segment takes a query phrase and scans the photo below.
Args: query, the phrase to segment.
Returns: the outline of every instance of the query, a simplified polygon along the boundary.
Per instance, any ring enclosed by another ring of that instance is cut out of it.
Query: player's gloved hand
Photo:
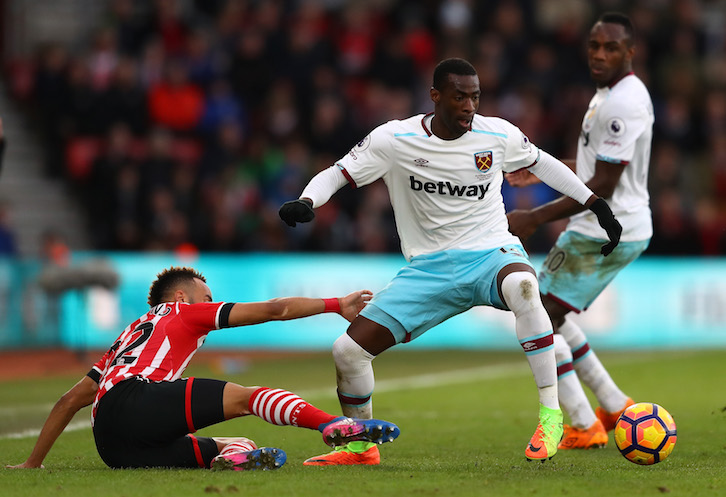
[[[622,230],[622,226],[615,218],[609,206],[605,200],[601,198],[597,198],[590,206],[589,208],[597,217],[599,224],[606,232],[610,241],[601,247],[601,254],[605,256],[609,255],[619,243]]]
[[[279,208],[279,216],[288,226],[295,227],[297,222],[308,222],[315,218],[315,214],[312,207],[312,201],[308,199],[299,199],[286,202]]]

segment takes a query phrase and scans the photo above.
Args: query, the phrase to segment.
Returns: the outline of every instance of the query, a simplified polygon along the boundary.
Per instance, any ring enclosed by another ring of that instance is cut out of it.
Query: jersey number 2
[[[146,322],[139,325],[133,332],[141,331],[141,335],[128,346],[119,353],[115,361],[117,364],[122,363],[127,365],[135,362],[137,358],[136,356],[124,356],[148,340],[152,333],[154,326],[152,322]]]

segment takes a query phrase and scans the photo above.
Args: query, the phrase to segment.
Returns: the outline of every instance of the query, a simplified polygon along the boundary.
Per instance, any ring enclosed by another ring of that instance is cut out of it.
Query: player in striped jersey
[[[277,320],[288,320],[334,311],[351,322],[371,299],[370,291],[360,290],[341,298],[321,299],[292,297],[252,303],[213,302],[205,277],[192,268],[172,267],[160,273],[151,286],[148,300],[150,310],[125,329],[108,351],[74,387],[61,397],[52,410],[28,459],[14,468],[38,468],[60,434],[78,410],[92,404],[92,425],[98,453],[107,465],[114,468],[131,467],[201,467],[217,469],[276,469],[283,465],[287,457],[281,449],[266,447],[258,448],[252,440],[243,437],[227,438],[198,437],[192,434],[197,430],[228,419],[253,414],[272,424],[296,426],[320,431],[327,445],[335,446],[354,441],[382,443],[394,440],[400,434],[396,425],[381,420],[359,420],[331,415],[318,409],[291,392],[263,387],[247,387],[219,380],[182,377],[183,372],[210,331]]]
[[[529,362],[540,397],[539,423],[524,453],[528,459],[545,461],[554,455],[563,432],[562,415],[557,398],[557,375],[551,323],[541,301],[535,272],[518,238],[509,233],[501,191],[503,173],[527,168],[552,187],[593,211],[610,238],[600,249],[607,255],[618,244],[620,227],[606,203],[582,183],[566,165],[534,146],[516,126],[502,119],[476,114],[481,93],[475,67],[463,59],[447,59],[436,65],[430,95],[435,112],[387,122],[375,129],[334,165],[314,176],[297,200],[286,202],[280,209],[280,217],[291,226],[314,219],[314,208],[325,204],[335,192],[348,183],[356,189],[382,178],[388,189],[404,256],[410,262],[368,305],[333,346],[340,403],[344,414],[364,418],[371,417],[374,379],[371,361],[379,354],[394,345],[414,339],[445,320],[480,304],[513,311],[517,336]],[[305,462],[311,465],[377,464],[379,457],[377,446],[356,443]]]

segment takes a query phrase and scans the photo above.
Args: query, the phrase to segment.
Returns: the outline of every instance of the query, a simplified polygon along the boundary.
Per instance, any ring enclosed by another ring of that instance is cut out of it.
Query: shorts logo
[[[476,168],[480,171],[485,172],[491,168],[493,160],[492,151],[482,151],[484,152],[479,152],[474,155]]]

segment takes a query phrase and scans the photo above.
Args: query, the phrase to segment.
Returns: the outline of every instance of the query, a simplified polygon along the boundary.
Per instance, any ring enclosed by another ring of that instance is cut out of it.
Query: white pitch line
[[[518,364],[504,364],[426,374],[387,380],[376,380],[374,393],[384,393],[405,390],[431,388],[478,381],[496,379],[531,374],[528,364],[524,361]],[[303,398],[335,396],[335,387],[300,391],[294,392]]]
[[[525,361],[519,364],[505,364],[419,375],[394,379],[377,381],[375,385],[375,394],[405,390],[431,388],[478,381],[532,374]],[[335,396],[335,388],[320,388],[295,392],[301,397],[306,398]],[[0,434],[0,440],[7,439],[19,439],[37,437],[41,429],[28,429],[16,433]],[[17,408],[2,408],[0,414],[12,412],[27,412],[45,410],[49,412],[53,405],[47,404],[32,406],[24,406]],[[84,415],[85,419],[71,422],[64,431],[75,431],[90,428],[90,420]]]
[[[20,439],[37,437],[40,433],[41,429],[29,429],[18,432],[0,435],[0,440],[5,439]],[[90,419],[71,421],[64,431],[77,431],[86,428],[90,428]]]
[[[47,403],[45,404],[40,404],[22,405],[10,407],[4,407],[0,408],[0,417],[6,417],[17,416],[26,413],[35,413],[43,411],[51,412],[50,411],[54,405],[53,403]]]

